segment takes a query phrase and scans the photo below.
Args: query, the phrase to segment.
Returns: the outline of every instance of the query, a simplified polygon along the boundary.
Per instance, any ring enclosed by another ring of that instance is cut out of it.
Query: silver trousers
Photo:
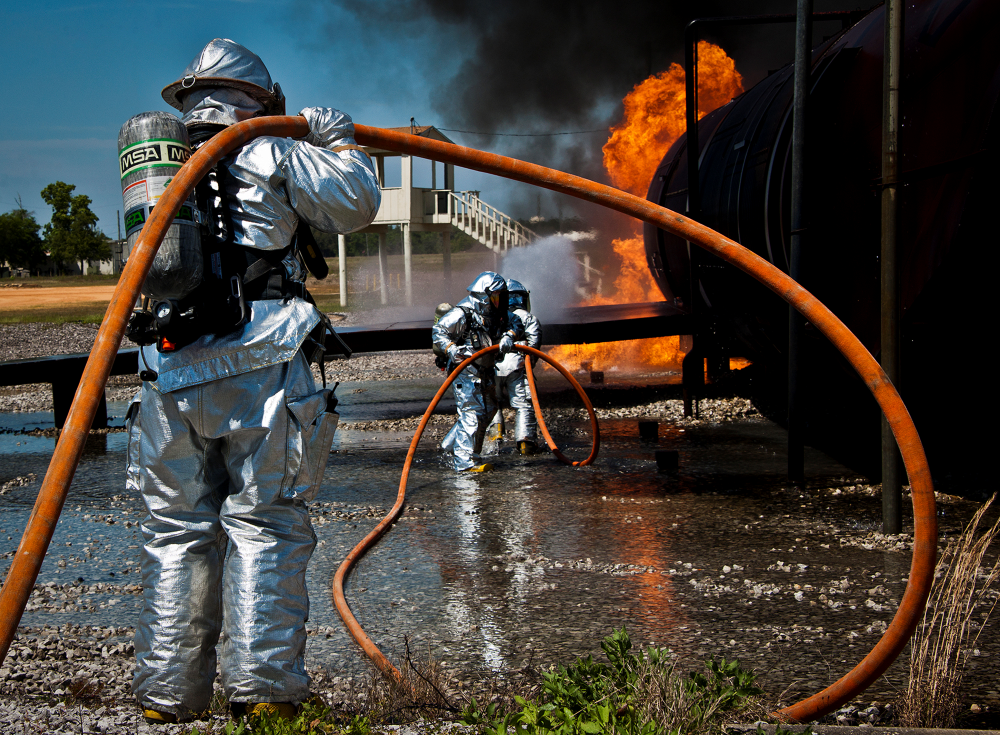
[[[493,384],[483,382],[476,367],[471,365],[462,371],[453,383],[453,391],[457,412],[457,421],[442,441],[441,448],[453,452],[453,466],[456,471],[466,470],[481,463],[481,452],[486,430],[497,409]]]
[[[132,688],[143,707],[173,713],[182,720],[209,707],[216,670],[216,646],[222,632],[221,677],[225,695],[233,702],[301,702],[308,694],[309,681],[304,668],[305,626],[309,608],[305,571],[316,542],[305,504],[319,489],[338,415],[327,411],[328,389],[317,392],[308,364],[300,351],[290,362],[162,394],[145,384],[130,411],[127,485],[141,492],[149,513],[141,525],[144,541],[141,557],[144,602],[135,637],[137,664]]]
[[[515,442],[529,441],[537,444],[537,420],[534,412],[528,380],[524,369],[520,368],[504,376],[497,376],[498,390],[507,395],[510,407],[516,411]]]

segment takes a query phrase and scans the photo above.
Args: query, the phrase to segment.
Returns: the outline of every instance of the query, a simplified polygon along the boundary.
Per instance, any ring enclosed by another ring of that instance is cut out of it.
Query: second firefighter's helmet
[[[506,280],[509,297],[509,305],[510,309],[519,308],[530,312],[530,292],[522,283],[511,278]]]
[[[232,40],[216,38],[207,44],[187,67],[180,79],[165,87],[161,94],[165,101],[177,110],[183,110],[185,96],[196,90],[206,88],[228,88],[240,90],[261,104],[268,115],[283,115],[285,111],[285,99],[279,84],[272,82],[268,71],[261,59],[254,53]]]

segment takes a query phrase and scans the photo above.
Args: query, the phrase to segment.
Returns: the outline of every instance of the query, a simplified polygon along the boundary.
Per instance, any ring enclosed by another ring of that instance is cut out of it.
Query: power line
[[[490,132],[484,132],[442,128],[438,128],[440,131],[462,133],[476,135],[502,137],[546,137],[568,135],[586,134],[599,132],[606,133],[609,131],[607,127],[598,129],[575,131],[529,134],[521,134]]]

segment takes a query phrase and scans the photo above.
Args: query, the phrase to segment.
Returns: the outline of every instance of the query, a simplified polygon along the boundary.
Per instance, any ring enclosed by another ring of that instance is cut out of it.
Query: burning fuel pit
[[[366,631],[392,657],[403,655],[406,639],[415,658],[433,657],[470,688],[488,671],[510,677],[523,670],[600,652],[599,643],[613,628],[626,626],[637,645],[660,644],[692,668],[707,657],[737,658],[758,671],[766,692],[787,701],[827,685],[869,650],[895,612],[909,568],[910,538],[879,536],[880,498],[875,490],[817,451],[806,454],[810,485],[802,493],[785,488],[785,431],[756,415],[744,399],[720,396],[702,402],[701,419],[683,419],[678,387],[613,381],[589,388],[602,422],[602,452],[594,466],[568,469],[546,454],[522,459],[508,442],[499,444],[496,473],[475,477],[455,474],[429,438],[419,448],[404,514],[347,581],[347,598]],[[63,638],[124,700],[133,663],[127,648],[138,609],[139,498],[124,496],[124,434],[110,434],[105,447],[84,456],[13,651],[0,674],[2,696],[56,697],[68,666],[81,666],[47,643]],[[421,374],[407,379],[372,357],[369,369],[394,379],[346,382],[338,389],[344,419],[311,514],[319,542],[308,576],[312,601],[307,659],[319,692],[343,700],[369,666],[345,631],[331,603],[330,588],[336,566],[392,505],[416,411],[428,402],[438,382]],[[583,456],[589,447],[589,424],[570,397],[543,380],[547,421],[566,454]],[[10,487],[1,498],[0,573],[12,555],[38,486],[38,480]],[[988,627],[969,661],[983,705],[998,706],[1000,637]],[[5,446],[0,459],[0,478],[42,476],[51,448]],[[958,531],[975,506],[957,499],[939,498],[943,539]],[[866,702],[891,700],[905,679],[906,663],[902,660],[865,695]],[[677,451],[678,471],[659,473],[654,451]],[[659,420],[658,443],[641,443],[638,424]],[[434,418],[442,432],[451,421],[444,415]],[[100,635],[113,627],[107,646]],[[411,365],[425,359],[408,353]]]

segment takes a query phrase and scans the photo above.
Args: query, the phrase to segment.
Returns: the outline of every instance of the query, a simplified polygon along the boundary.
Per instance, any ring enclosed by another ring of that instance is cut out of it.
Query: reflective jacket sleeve
[[[532,313],[523,310],[519,315],[524,325],[523,342],[528,346],[538,349],[541,343],[541,325],[539,320]]]
[[[510,311],[508,314],[508,320],[509,326],[508,331],[516,342],[524,340],[525,330],[525,324],[522,319],[516,311]]]
[[[372,161],[355,143],[353,122],[347,114],[331,108],[305,108],[301,114],[309,121],[310,133],[291,147],[277,163],[289,202],[297,215],[316,228],[326,232],[348,233],[365,227],[373,221],[380,205],[381,192]]]
[[[447,312],[432,328],[432,339],[435,347],[443,353],[448,355],[448,348],[453,344],[461,346],[465,344],[466,322],[465,312],[460,308],[456,307]]]

